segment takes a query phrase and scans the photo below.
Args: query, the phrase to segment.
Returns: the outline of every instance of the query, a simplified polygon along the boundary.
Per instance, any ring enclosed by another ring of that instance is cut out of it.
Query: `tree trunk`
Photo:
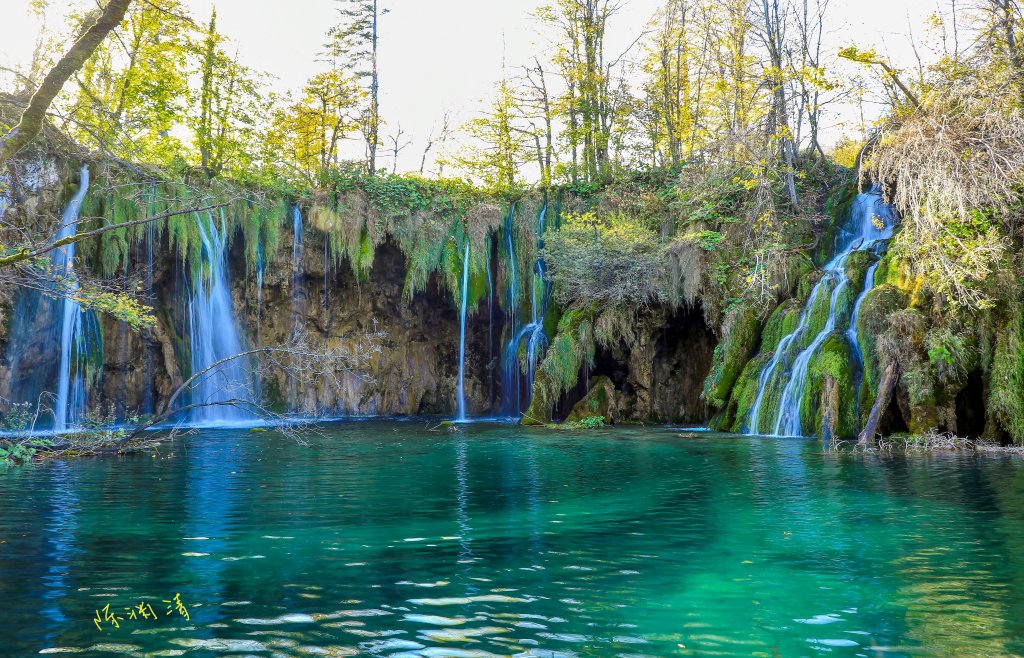
[[[864,428],[859,436],[858,445],[865,446],[873,445],[881,417],[890,404],[894,390],[900,376],[899,366],[895,363],[890,363],[885,369],[877,391],[877,395]]]
[[[95,23],[82,35],[47,74],[34,94],[16,126],[0,140],[0,165],[27,146],[40,131],[47,111],[55,98],[69,78],[79,70],[98,47],[105,37],[121,23],[132,0],[110,0]]]

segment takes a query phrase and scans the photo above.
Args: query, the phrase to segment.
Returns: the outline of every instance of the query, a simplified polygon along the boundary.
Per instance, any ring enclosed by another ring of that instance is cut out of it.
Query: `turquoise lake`
[[[157,454],[44,462],[0,471],[0,596],[0,655],[185,656],[996,656],[1024,654],[1024,459],[1007,455],[869,456],[825,453],[815,441],[715,435],[682,438],[672,429],[631,427],[572,433],[482,423],[432,433],[424,422],[349,422],[328,425],[305,446],[274,432],[205,431],[162,446]],[[149,604],[156,618],[130,618],[126,609]],[[169,603],[177,593],[184,609]]]

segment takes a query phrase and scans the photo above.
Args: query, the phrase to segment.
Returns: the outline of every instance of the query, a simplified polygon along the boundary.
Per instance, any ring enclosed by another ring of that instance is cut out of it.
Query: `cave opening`
[[[970,439],[977,439],[981,437],[985,427],[985,416],[984,381],[980,370],[974,370],[968,374],[966,384],[957,395],[955,401],[956,427],[958,436]]]
[[[909,432],[909,426],[905,419],[897,399],[897,394],[892,395],[888,406],[882,416],[878,426],[878,432],[884,435],[888,435]]]

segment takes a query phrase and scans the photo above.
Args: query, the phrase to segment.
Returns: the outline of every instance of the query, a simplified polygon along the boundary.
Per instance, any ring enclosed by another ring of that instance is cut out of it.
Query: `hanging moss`
[[[1024,391],[1024,304],[1018,287],[1016,294],[1010,295],[1004,313],[1004,322],[996,331],[996,343],[989,382],[988,412],[992,422],[1014,442],[1019,445],[1024,444],[1024,395],[1020,392]]]

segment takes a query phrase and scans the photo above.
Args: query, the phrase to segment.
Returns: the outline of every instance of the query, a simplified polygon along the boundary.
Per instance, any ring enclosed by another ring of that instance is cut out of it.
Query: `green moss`
[[[836,253],[841,230],[844,224],[849,220],[852,207],[858,193],[857,185],[853,181],[849,184],[842,186],[833,194],[829,196],[826,206],[826,215],[831,219],[813,254],[814,262],[820,267],[827,263]]]
[[[800,252],[789,259],[789,269],[788,278],[792,281],[797,282],[793,293],[795,297],[804,299],[808,297],[813,286],[811,274],[816,272],[817,269],[812,259],[804,253]]]
[[[849,343],[843,335],[833,334],[827,338],[809,364],[808,377],[801,403],[801,422],[804,428],[813,427],[818,436],[830,435],[839,438],[851,438],[857,435],[859,428],[857,392],[855,387],[856,367]],[[827,417],[833,418],[834,434],[825,427]],[[829,395],[827,389],[834,385],[838,395]]]
[[[795,300],[790,299],[777,306],[769,317],[762,332],[760,353],[774,352],[783,338],[793,332],[799,324],[799,319],[802,309],[801,305]]]
[[[533,386],[530,410],[526,414],[548,423],[555,404],[561,395],[577,384],[580,372],[584,364],[593,367],[596,348],[594,326],[597,311],[592,307],[575,307],[566,311],[559,321],[557,333],[537,371]]]
[[[882,372],[882,367],[877,348],[877,339],[888,329],[888,316],[897,311],[906,307],[907,295],[896,287],[886,283],[882,283],[867,294],[861,307],[858,325],[858,342],[862,353],[863,363],[863,372],[860,396],[861,420],[864,421],[873,404]]]
[[[794,344],[795,353],[798,353],[810,345],[818,334],[823,330],[827,322],[831,307],[831,297],[834,287],[830,284],[825,284],[820,287],[808,313],[806,329],[797,339]]]
[[[726,407],[723,414],[717,419],[716,429],[739,433],[747,430],[748,417],[757,397],[759,390],[759,378],[764,368],[771,359],[771,352],[763,352],[748,361],[733,387],[729,403]]]
[[[557,397],[553,395],[553,391],[557,390],[558,386],[556,382],[551,381],[550,375],[542,370],[537,372],[534,382],[531,403],[521,420],[522,425],[545,425],[551,423],[554,406],[557,401]]]
[[[874,260],[876,255],[867,250],[853,251],[847,258],[845,265],[845,275],[854,287],[860,288],[864,281],[867,270]]]
[[[734,311],[730,330],[722,343],[715,348],[711,372],[706,379],[702,396],[707,403],[714,407],[719,408],[725,404],[734,383],[753,354],[761,333],[761,324],[755,309],[743,307]]]
[[[996,342],[989,381],[988,413],[990,418],[1001,431],[1006,433],[1013,442],[1019,445],[1024,443],[1024,378],[1024,305],[1021,298],[1021,291],[1011,296],[1003,314],[1004,320],[996,331]]]
[[[614,418],[614,408],[615,390],[614,385],[608,377],[601,376],[593,379],[590,384],[590,390],[572,409],[566,419],[566,423],[583,422],[588,418],[599,417],[610,420]]]
[[[559,424],[548,424],[547,428],[567,431],[572,431],[602,429],[606,426],[605,418],[601,416],[590,416],[574,421],[569,421]]]

